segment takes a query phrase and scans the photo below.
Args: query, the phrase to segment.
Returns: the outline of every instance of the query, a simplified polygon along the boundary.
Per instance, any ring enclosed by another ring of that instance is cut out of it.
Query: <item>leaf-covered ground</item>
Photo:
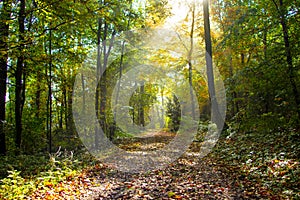
[[[236,134],[226,138],[222,136],[211,154],[200,160],[197,153],[203,143],[195,142],[191,145],[190,150],[179,159],[164,170],[157,170],[146,173],[134,174],[126,174],[109,168],[103,167],[99,170],[90,169],[89,173],[99,181],[99,187],[94,188],[93,199],[295,199],[300,198],[300,184],[299,179],[300,175],[299,158],[299,143],[296,132],[282,132],[264,135],[256,133],[240,134]],[[131,150],[150,150],[153,148],[157,149],[158,144],[166,143],[175,135],[169,134],[149,134],[150,136],[147,141],[147,148],[144,147],[143,138],[124,142],[122,149],[127,147]],[[149,141],[153,142],[149,146]]]
[[[157,170],[132,174],[121,172],[98,161],[93,160],[89,161],[89,165],[80,170],[72,170],[73,164],[58,165],[54,163],[52,168],[34,181],[28,181],[12,173],[4,186],[10,186],[7,190],[21,193],[25,191],[30,195],[23,195],[18,194],[19,199],[299,199],[300,193],[299,143],[298,134],[294,132],[286,133],[285,132],[264,135],[256,133],[240,134],[234,134],[229,137],[221,137],[212,152],[200,160],[198,153],[202,143],[194,142],[188,151],[164,170]],[[173,138],[174,134],[158,133],[149,133],[140,138],[132,138],[115,142],[121,147],[129,151],[150,151],[160,149]],[[18,198],[3,198],[6,196],[0,193],[0,199],[18,199]]]
[[[93,176],[98,178],[99,182],[99,187],[94,188],[94,192],[93,199],[200,199],[224,199],[241,198],[245,195],[239,189],[232,186],[232,180],[227,176],[218,170],[216,166],[211,162],[201,163],[193,157],[184,156],[164,170],[157,170],[146,173],[134,174],[128,174],[115,171],[116,170],[107,169],[92,171]]]

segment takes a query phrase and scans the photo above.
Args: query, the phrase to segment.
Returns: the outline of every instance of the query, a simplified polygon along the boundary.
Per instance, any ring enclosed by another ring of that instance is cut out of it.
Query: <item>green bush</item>
[[[31,192],[35,189],[35,185],[34,185],[33,181],[27,181],[23,178],[20,175],[21,172],[20,171],[12,170],[13,171],[8,171],[9,175],[5,178],[1,180],[0,194],[0,198],[10,200],[23,199]]]
[[[0,199],[24,199],[37,191],[40,193],[45,193],[49,188],[53,188],[66,181],[73,180],[81,173],[84,167],[96,165],[98,162],[89,154],[85,152],[79,152],[75,154],[71,151],[61,151],[60,147],[57,152],[50,155],[50,158],[42,155],[38,155],[32,156],[33,155],[6,156],[0,157],[0,170],[2,179],[0,181]]]

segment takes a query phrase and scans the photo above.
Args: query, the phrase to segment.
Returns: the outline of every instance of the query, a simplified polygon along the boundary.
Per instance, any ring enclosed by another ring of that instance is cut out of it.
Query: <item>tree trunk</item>
[[[162,105],[161,112],[160,124],[160,128],[164,128],[164,126],[166,123],[164,121],[165,112],[164,107],[165,106],[164,99],[164,90],[165,89],[161,88],[161,101]]]
[[[17,65],[15,75],[16,86],[15,91],[15,99],[16,97],[15,104],[15,115],[16,131],[16,135],[15,142],[17,154],[19,153],[21,146],[22,126],[22,96],[22,78],[24,62],[24,54],[23,52],[24,48],[24,44],[25,24],[25,0],[20,0],[20,7],[18,19],[20,36],[19,37],[19,42],[20,42],[18,50],[19,50],[19,54],[17,60]]]
[[[115,36],[117,31],[113,30],[111,34],[111,38],[108,40],[109,27],[107,23],[105,21],[104,23],[104,36],[102,44],[103,44],[103,65],[102,65],[100,74],[103,76],[101,76],[100,85],[100,123],[103,130],[108,136],[111,140],[112,139],[106,119],[106,113],[107,95],[107,72],[106,70],[108,66],[108,59],[110,55],[114,41]],[[106,44],[109,40],[109,45]]]
[[[116,127],[116,117],[117,113],[118,103],[119,98],[120,90],[121,79],[123,71],[123,61],[124,55],[125,41],[122,41],[121,56],[119,66],[119,74],[117,88],[115,102],[115,107],[113,111],[114,119],[113,118],[113,123],[110,134],[111,139],[114,138]],[[128,23],[129,25],[129,22]]]
[[[139,112],[138,116],[139,120],[137,121],[139,121],[139,125],[143,127],[145,126],[145,122],[144,109],[144,102],[143,104],[144,100],[144,95],[145,91],[144,84],[140,86],[140,95],[139,93],[140,97],[139,105],[138,114]]]
[[[106,95],[107,91],[106,84],[106,69],[108,60],[109,52],[109,48],[107,48],[107,41],[108,29],[108,25],[105,21],[104,23],[103,38],[102,47],[103,59],[103,63],[101,67],[100,65],[100,73],[101,77],[100,84],[100,108],[99,112],[100,118],[100,124],[105,134],[106,134],[110,137],[108,132],[106,131],[108,130],[107,128],[105,112],[106,110]]]
[[[115,101],[115,107],[113,112],[114,116],[113,123],[111,130],[112,130],[110,136],[111,134],[111,138],[113,138],[115,134],[116,126],[116,120],[115,122],[116,116],[116,111],[119,98],[121,79],[123,71],[123,61],[124,57],[125,43],[125,39],[123,42],[122,40],[121,55],[119,66],[119,73],[117,89]],[[130,18],[128,18],[126,30],[129,30],[130,24]],[[131,1],[130,10],[132,9],[132,3]]]
[[[52,32],[50,28],[49,35],[49,53],[50,59],[49,63],[48,80],[48,107],[49,111],[48,112],[49,116],[49,120],[47,125],[48,127],[48,137],[49,153],[53,152],[52,151]],[[51,22],[50,25],[51,27]]]
[[[4,128],[6,117],[5,119],[6,110],[5,106],[6,102],[6,89],[7,73],[7,69],[8,49],[7,40],[9,33],[9,24],[7,20],[9,20],[10,16],[10,5],[8,1],[4,0],[3,2],[3,6],[1,11],[0,30],[0,48],[4,53],[0,58],[0,155],[5,155],[6,153],[5,131]]]
[[[232,89],[231,93],[232,97],[232,100],[231,105],[232,103],[231,112],[231,117],[234,117],[235,114],[239,112],[239,105],[237,99],[238,98],[237,93],[235,90],[236,89]],[[235,87],[235,82],[233,78],[234,69],[233,68],[232,57],[230,53],[229,57],[230,63],[229,68],[229,72],[230,76],[233,81],[230,83],[232,88]]]
[[[267,64],[267,58],[268,60],[267,55],[267,32],[266,28],[264,28],[263,37],[263,48],[264,56],[264,60]],[[271,96],[269,92],[267,92],[265,102],[265,107],[264,112],[267,113],[268,113],[270,109],[269,110],[270,106],[270,102]],[[266,79],[266,85],[268,86],[270,83],[269,79]]]
[[[188,55],[188,59],[189,73],[188,77],[189,81],[189,89],[191,99],[192,113],[192,117],[194,121],[196,119],[195,112],[195,102],[193,94],[193,88],[192,79],[193,75],[192,70],[192,57],[194,45],[194,34],[195,16],[195,3],[193,3],[192,8],[192,20],[190,36],[190,47]]]
[[[25,104],[26,86],[27,75],[26,73],[27,63],[25,58],[24,61],[22,73],[22,82],[21,97],[21,113],[23,113],[23,109]]]
[[[72,111],[72,98],[73,90],[71,86],[67,86],[70,88],[68,88],[67,99],[68,97],[67,104],[67,109],[66,113],[67,111],[68,121],[68,125],[67,129],[69,136],[73,136],[74,134],[74,125]],[[69,77],[72,79],[70,80],[72,84],[74,83],[73,79],[74,79],[72,74],[70,72]]]
[[[219,111],[219,108],[215,92],[214,76],[213,69],[212,54],[212,50],[211,37],[210,30],[209,9],[209,4],[208,0],[204,0],[203,2],[204,22],[205,39],[206,53],[206,64],[207,72],[208,84],[210,99],[212,107],[212,121],[217,124],[218,128],[220,129],[223,125],[223,121]]]
[[[99,121],[100,118],[99,106],[100,90],[99,84],[101,72],[101,57],[102,53],[101,48],[101,40],[102,20],[100,17],[98,20],[97,43],[97,73],[96,77],[97,81],[96,91],[95,98],[95,104],[96,116]],[[95,127],[95,146],[96,150],[98,148],[99,138],[97,124]]]
[[[116,33],[114,30],[111,34],[111,37],[109,41],[109,45],[107,45],[108,40],[109,28],[110,28],[108,23],[99,18],[98,20],[97,47],[97,77],[96,100],[95,104],[96,110],[96,114],[99,121],[100,119],[100,125],[103,130],[103,132],[109,135],[107,126],[105,113],[106,109],[107,94],[106,81],[106,70],[108,62],[108,58],[110,54],[113,44],[114,38]],[[95,132],[95,145],[97,149],[98,141],[98,132],[97,127],[96,125]],[[105,4],[105,0],[103,3],[101,0],[100,4],[103,5]],[[103,38],[101,37],[101,33],[103,33]],[[103,29],[102,30],[102,25],[104,25]],[[102,63],[102,59],[103,57],[103,61]]]
[[[86,103],[85,90],[85,81],[84,76],[85,75],[81,74],[81,78],[82,88],[83,94],[82,99],[83,97],[83,104],[82,111],[85,115],[86,104],[85,106]]]
[[[38,117],[39,119],[40,113],[40,106],[41,100],[40,102],[41,92],[41,85],[40,87],[41,80],[40,73],[38,70],[37,75],[37,89],[35,95],[36,112],[35,114],[37,119]]]
[[[62,103],[63,101],[62,105],[64,113],[64,119],[62,115],[62,118],[65,120],[63,120],[65,124],[65,128],[66,130],[69,125],[68,124],[68,116],[67,112],[68,108],[67,105],[68,107],[67,100],[67,95],[66,82],[64,82],[62,94],[63,94],[63,98]]]
[[[284,40],[286,56],[286,60],[288,65],[288,74],[290,83],[292,88],[294,99],[296,106],[298,116],[298,120],[300,120],[300,97],[296,82],[296,77],[294,68],[293,63],[292,55],[290,45],[289,37],[288,32],[288,28],[286,23],[286,19],[285,15],[282,11],[283,4],[283,0],[279,0],[280,4],[280,7],[278,8],[280,13],[280,23],[281,23]]]

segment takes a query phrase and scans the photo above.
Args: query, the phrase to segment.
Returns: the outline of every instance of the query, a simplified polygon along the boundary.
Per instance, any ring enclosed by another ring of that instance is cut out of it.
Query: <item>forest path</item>
[[[193,143],[188,153],[186,153],[177,160],[169,165],[163,170],[156,170],[145,172],[136,173],[134,174],[121,172],[101,164],[93,168],[88,171],[89,176],[97,180],[97,184],[93,187],[89,188],[91,195],[87,199],[175,199],[246,199],[250,196],[245,196],[244,192],[236,187],[234,178],[228,174],[221,171],[215,160],[209,157],[199,159],[195,150],[199,149],[200,143]],[[118,144],[120,147],[129,151],[152,150],[157,148],[161,148],[161,144],[167,144],[175,135],[174,133],[153,131],[148,132],[137,138],[132,138],[124,140]]]
[[[140,135],[139,137],[143,138],[152,137],[162,137],[160,136],[167,137],[175,137],[176,135],[176,133],[172,132],[163,131],[158,129],[159,130],[153,129],[149,129],[151,130],[148,130]]]
[[[135,137],[131,138],[124,138],[117,140],[114,142],[118,147],[123,149],[127,151],[151,151],[156,150],[162,148],[172,140],[176,135],[176,133],[162,131],[152,129],[154,130],[149,130],[142,133]]]

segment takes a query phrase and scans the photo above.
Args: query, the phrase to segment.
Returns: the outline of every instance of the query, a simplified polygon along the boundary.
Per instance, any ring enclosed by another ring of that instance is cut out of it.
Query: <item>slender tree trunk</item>
[[[145,122],[144,109],[144,96],[145,90],[144,85],[143,83],[140,87],[140,94],[139,94],[140,96],[139,107],[138,111],[139,115],[138,114],[139,120],[139,125],[143,127],[145,126]]]
[[[193,120],[197,119],[196,118],[195,113],[195,102],[193,92],[193,85],[192,80],[193,76],[192,69],[193,71],[192,61],[192,57],[194,46],[194,35],[195,17],[195,1],[192,6],[192,20],[190,36],[190,47],[188,55],[188,59],[189,73],[188,80],[189,78],[189,90],[191,98],[192,114]]]
[[[104,24],[104,29],[103,48],[103,65],[101,69],[101,73],[100,88],[100,122],[101,126],[110,139],[111,141],[112,139],[112,134],[111,136],[109,131],[109,127],[106,120],[106,114],[107,94],[107,71],[106,71],[108,64],[108,59],[110,55],[113,45],[116,32],[115,30],[112,31],[110,40],[109,38],[108,40],[109,27],[108,25],[105,21]],[[108,41],[110,43],[107,45]]]
[[[67,105],[68,107],[67,100],[67,94],[66,83],[64,82],[62,94],[63,94],[63,99],[62,103],[63,101],[62,105],[64,112],[64,118],[65,128],[66,130],[69,125],[68,124],[68,118],[67,109],[68,111]]]
[[[210,29],[209,8],[209,0],[205,0],[203,1],[204,21],[205,40],[206,52],[206,64],[207,72],[208,84],[210,99],[212,107],[212,116],[213,122],[215,122],[220,129],[223,124],[223,120],[220,114],[218,103],[216,97],[214,79],[213,67],[212,54],[212,49],[211,38]]]
[[[49,153],[53,152],[52,151],[52,30],[50,30],[49,33],[49,55],[50,59],[49,63],[48,80],[48,92],[49,116],[48,133],[48,137]],[[51,27],[51,24],[50,25]]]
[[[119,66],[119,73],[117,89],[116,94],[115,103],[115,107],[113,112],[114,116],[113,123],[111,130],[111,138],[114,138],[116,127],[116,120],[117,110],[118,106],[117,106],[119,98],[120,89],[121,79],[123,71],[123,61],[124,55],[125,41],[123,41],[122,44],[121,52],[121,56]]]
[[[165,103],[164,102],[164,90],[165,89],[161,88],[161,100],[162,106],[161,113],[160,128],[163,128],[166,123],[164,121],[165,112],[164,107]]]
[[[6,117],[6,118],[9,124],[10,122],[10,124],[14,123],[13,118],[14,120],[14,114],[13,109],[14,111],[12,104],[12,100],[14,97],[13,95],[12,97],[13,90],[8,88],[8,94],[9,98],[7,99],[10,99],[9,104],[10,104],[9,109],[9,113]]]
[[[100,124],[105,134],[107,134],[109,138],[111,138],[107,131],[108,130],[107,128],[105,112],[106,110],[106,95],[107,91],[106,86],[106,70],[109,52],[108,53],[109,49],[108,47],[107,49],[108,25],[105,21],[104,23],[103,38],[102,46],[103,60],[103,64],[100,69],[101,80],[100,81],[100,112],[99,110],[100,118]]]
[[[241,53],[241,63],[243,67],[245,63],[245,54],[243,53]]]
[[[69,89],[68,87],[67,99],[68,97],[67,104],[67,109],[68,121],[68,125],[67,130],[70,136],[73,136],[74,132],[73,116],[72,113],[72,99],[73,89],[69,86],[68,85]],[[71,83],[74,83],[73,79],[74,79],[72,74],[70,72],[69,76],[71,79]]]
[[[26,73],[27,63],[25,58],[24,61],[22,73],[22,83],[21,98],[21,113],[23,113],[23,110],[25,102],[26,94],[26,85],[27,75]]]
[[[27,59],[28,58],[24,57],[24,61],[22,73],[22,92],[21,96],[22,94],[21,107],[21,113],[23,113],[23,109],[25,104],[26,96],[26,89],[27,73],[27,65],[28,67]],[[31,32],[33,16],[33,12],[30,12],[29,22],[27,26],[27,32]],[[36,9],[36,6],[35,7]]]
[[[86,104],[85,106],[86,103],[85,90],[85,81],[84,76],[85,75],[81,74],[82,88],[83,94],[82,99],[83,97],[83,104],[82,111],[85,115]]]
[[[238,98],[237,93],[234,88],[233,90],[232,88],[232,93],[231,91],[232,97],[232,104],[231,113],[232,117],[237,113],[239,112],[239,105],[237,99]],[[233,56],[229,55],[230,62],[229,69],[229,73],[231,78],[233,78],[233,68],[232,57]],[[229,84],[233,85],[230,87],[235,87],[235,82],[234,80]]]
[[[98,20],[97,43],[97,75],[96,80],[97,78],[97,84],[95,98],[95,104],[96,116],[99,121],[100,117],[99,107],[100,93],[100,88],[99,84],[101,72],[101,68],[102,62],[101,63],[102,56],[101,58],[102,53],[101,48],[101,38],[102,24],[102,20],[100,17]],[[95,146],[96,150],[98,148],[99,138],[97,124],[95,127]]]
[[[61,98],[61,105],[59,105],[61,106],[57,105],[57,108],[60,108],[58,112],[59,128],[61,130],[63,130],[63,113],[64,115],[63,108],[63,101]]]
[[[288,26],[287,26],[285,13],[283,9],[283,0],[279,0],[279,5],[277,4],[275,0],[272,0],[278,12],[282,29],[283,36],[284,42],[285,47],[286,59],[288,66],[288,74],[289,80],[291,85],[297,112],[298,118],[298,122],[299,124],[300,116],[300,95],[297,87],[296,80],[296,75],[293,64],[293,60],[292,55],[289,38],[288,30]]]
[[[5,106],[6,102],[6,90],[7,72],[8,48],[7,41],[9,33],[9,25],[8,21],[10,17],[10,4],[8,0],[4,0],[3,2],[3,6],[1,10],[0,31],[0,48],[2,52],[4,52],[0,58],[0,155],[5,155],[6,153],[5,131],[4,128],[6,117],[5,119],[6,110]]]
[[[100,116],[100,124],[105,134],[108,134],[107,130],[106,117],[106,112],[105,114],[106,108],[106,95],[107,91],[106,84],[107,79],[106,78],[106,72],[105,70],[102,74],[100,82],[100,112],[99,110]],[[108,136],[110,137],[109,134]]]
[[[267,62],[267,31],[265,27],[263,34],[263,45],[264,49],[263,47],[264,55],[264,61]],[[265,113],[268,113],[269,112],[270,104],[270,94],[271,93],[267,92],[265,102]],[[266,84],[267,86],[271,83],[270,82],[267,78],[266,80]]]
[[[40,87],[41,80],[40,73],[38,70],[37,75],[37,88],[35,96],[36,111],[35,116],[36,114],[36,118],[39,118],[40,114],[40,105],[41,101],[40,103],[41,91],[41,85]]]
[[[284,40],[286,56],[286,60],[288,65],[288,73],[289,79],[292,89],[296,106],[297,110],[298,118],[299,121],[300,119],[300,95],[297,87],[296,80],[295,70],[294,70],[292,54],[290,44],[288,32],[288,27],[286,23],[286,18],[283,12],[282,11],[283,4],[283,0],[279,0],[280,4],[279,10],[280,14],[280,23],[281,23]]]
[[[122,76],[123,70],[123,61],[124,57],[125,43],[125,39],[123,42],[122,40],[121,55],[119,66],[119,73],[117,89],[115,101],[115,107],[113,112],[114,116],[114,117],[111,134],[111,138],[114,138],[116,127],[116,120],[115,122],[116,117],[117,111],[116,111],[119,98],[120,88],[121,81],[120,83],[120,81]],[[128,18],[126,30],[129,30],[130,24],[130,18]],[[132,3],[131,1],[130,10],[132,9]]]
[[[17,59],[17,65],[15,75],[16,86],[15,91],[15,99],[16,97],[15,104],[15,114],[16,132],[16,136],[15,141],[17,153],[18,154],[20,150],[21,146],[22,126],[22,108],[21,110],[22,104],[22,76],[24,64],[24,54],[23,52],[24,48],[24,44],[25,24],[25,0],[20,0],[20,7],[18,19],[19,27],[19,34],[20,32],[19,40],[20,44],[18,49],[19,51],[19,55]]]
[[[105,133],[107,134],[107,130],[108,130],[107,126],[105,113],[106,109],[106,97],[107,93],[106,82],[106,70],[108,62],[108,58],[110,54],[113,44],[114,38],[116,33],[114,30],[111,34],[111,37],[109,41],[109,45],[106,44],[108,43],[109,25],[106,21],[102,22],[102,18],[99,18],[98,21],[97,46],[98,44],[97,55],[97,78],[96,101],[95,105],[96,109],[96,114],[98,119],[100,119],[100,125],[104,132]],[[97,125],[95,128],[95,145],[97,149],[98,141],[98,134]],[[105,2],[105,1],[99,3],[104,6]],[[101,33],[103,33],[103,38],[101,37]],[[102,55],[103,57],[103,63],[102,60]],[[103,24],[104,26],[102,30],[102,28]],[[101,75],[101,80],[100,78]]]

